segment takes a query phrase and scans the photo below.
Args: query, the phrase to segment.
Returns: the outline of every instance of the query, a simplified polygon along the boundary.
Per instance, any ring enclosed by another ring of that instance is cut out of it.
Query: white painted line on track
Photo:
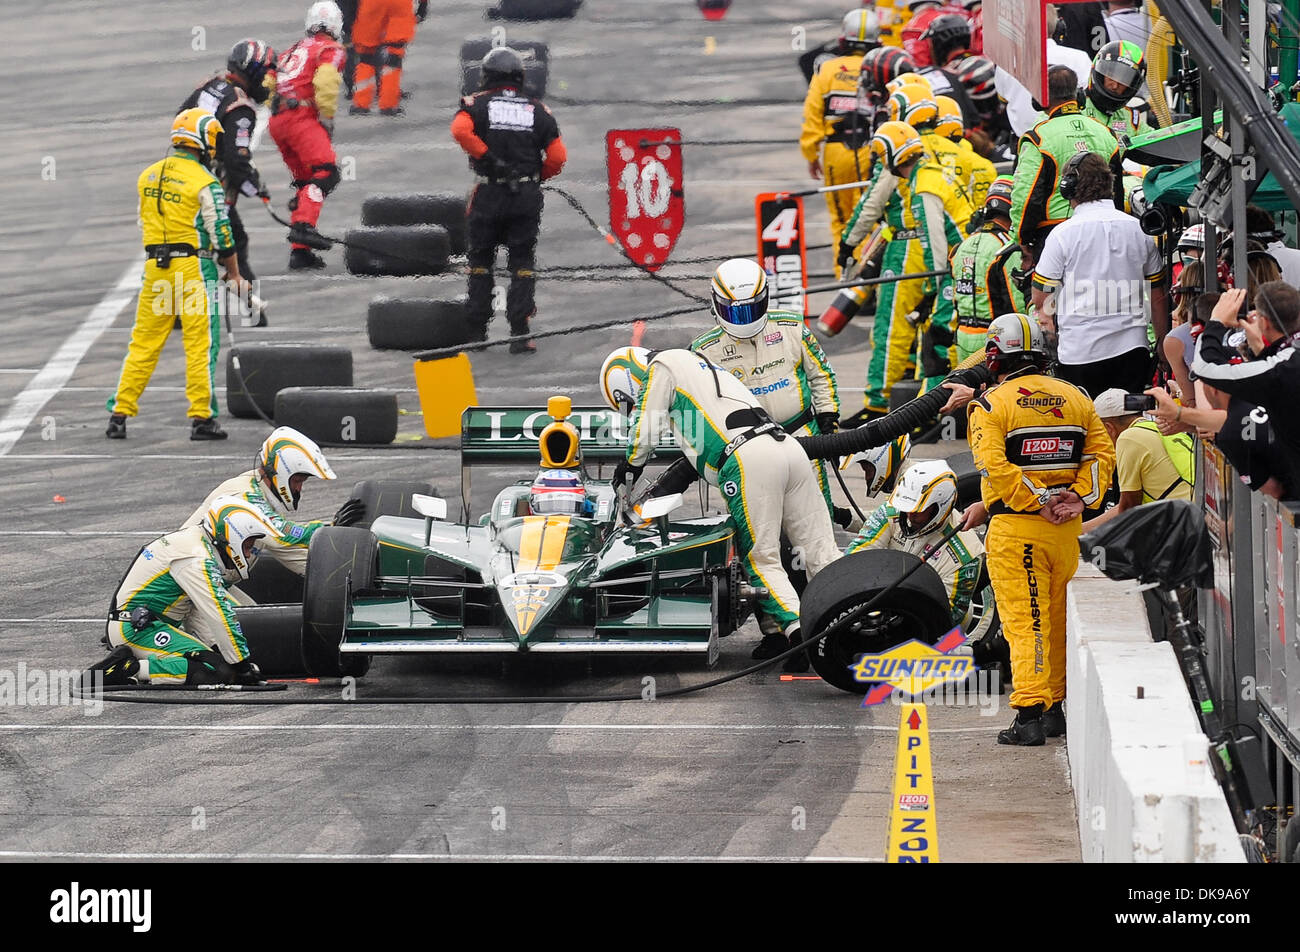
[[[174,530],[165,529],[156,531],[150,530],[0,530],[0,536],[67,536],[74,537],[121,536],[147,536],[155,538]]]
[[[243,852],[221,853],[179,853],[149,852],[127,853],[64,851],[0,851],[0,859],[75,859],[223,861],[253,860],[258,861],[308,860],[317,861],[366,861],[387,860],[402,861],[503,862],[678,863],[729,863],[740,862],[773,863],[879,863],[884,860],[878,857],[812,856],[757,856],[747,855],[703,856],[627,856],[548,854],[444,854],[422,853],[265,853]]]
[[[0,369],[0,374],[34,374],[39,372],[39,368],[9,368],[5,369]]]
[[[92,310],[80,327],[71,335],[12,402],[0,423],[0,456],[5,456],[22,436],[28,426],[49,400],[59,392],[71,377],[84,355],[104,331],[136,296],[140,281],[141,265],[137,260],[129,266],[116,284]]]
[[[106,624],[107,618],[6,618],[0,620],[0,624],[92,624]]]
[[[121,460],[128,457],[110,454],[36,453],[10,454],[7,458],[17,460],[49,461],[54,460]],[[149,460],[186,461],[235,460],[246,461],[249,457],[245,454],[223,454],[201,455],[177,454],[132,454],[128,459],[135,460]],[[392,462],[394,458],[406,458],[400,455],[395,457],[395,453],[405,453],[410,451],[401,450],[377,455],[350,456],[330,456],[335,461],[347,461],[368,462],[383,461]],[[437,451],[460,451],[457,445],[449,445],[445,447],[431,445],[422,448]]]
[[[846,733],[884,732],[897,733],[898,727],[894,725],[779,724],[738,725],[734,724],[590,724],[545,723],[449,725],[328,723],[324,724],[248,724],[226,725],[199,724],[191,725],[165,724],[36,724],[0,725],[0,731],[74,731],[207,732],[228,733],[310,731],[408,731],[431,733],[461,733],[487,731],[546,731],[560,733],[634,732],[693,732],[738,733],[807,731]],[[930,728],[930,733],[962,734],[971,733],[986,734],[992,727]]]

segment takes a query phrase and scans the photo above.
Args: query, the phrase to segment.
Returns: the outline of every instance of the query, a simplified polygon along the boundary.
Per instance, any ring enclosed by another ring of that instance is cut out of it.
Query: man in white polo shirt
[[[1164,286],[1165,268],[1154,240],[1142,232],[1138,220],[1114,208],[1112,174],[1106,159],[1094,153],[1081,152],[1065,163],[1060,181],[1060,194],[1071,203],[1072,216],[1049,233],[1033,276],[1032,307],[1045,331],[1057,341],[1058,376],[1095,395],[1113,387],[1138,394],[1150,385],[1153,367],[1143,295],[1149,298],[1158,354],[1169,327],[1168,301]]]

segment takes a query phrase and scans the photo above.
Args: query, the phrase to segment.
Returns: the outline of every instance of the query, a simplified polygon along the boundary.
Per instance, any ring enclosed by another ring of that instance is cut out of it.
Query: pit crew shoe
[[[532,339],[517,340],[512,341],[509,346],[509,352],[513,355],[526,355],[536,353],[537,349],[536,345]]]
[[[291,252],[288,265],[290,270],[314,269],[322,269],[326,267],[326,262],[323,258],[307,248],[293,248]]]
[[[1045,709],[1042,716],[1043,734],[1050,738],[1066,736],[1067,730],[1066,719],[1062,701],[1058,701]]]
[[[224,440],[228,438],[228,434],[219,424],[215,418],[192,418],[190,440],[195,441],[207,441]]]
[[[356,105],[351,105],[349,108],[349,115],[360,116],[368,116],[372,114],[372,110],[368,107],[364,107]]]
[[[803,673],[808,671],[810,667],[810,658],[806,649],[787,658],[782,669],[784,673]],[[803,641],[800,629],[796,627],[789,636],[789,647],[793,648],[801,645]]]
[[[82,691],[93,690],[97,686],[95,672],[102,672],[97,683],[103,686],[122,685],[135,683],[135,677],[140,670],[140,665],[129,646],[123,644],[113,651],[104,659],[82,673],[81,686]]]
[[[127,418],[123,415],[117,414],[112,414],[110,418],[105,434],[108,439],[126,439],[127,435],[126,422]]]
[[[789,649],[790,643],[786,636],[778,632],[764,634],[762,639],[752,652],[750,657],[754,660],[765,660],[776,657]]]
[[[219,684],[230,684],[235,682],[235,672],[216,651],[208,650],[194,652],[186,656],[188,665],[186,678],[184,684],[188,686]]]
[[[320,250],[329,250],[332,246],[332,241],[319,233],[315,227],[305,222],[296,222],[291,227],[287,237],[291,243],[305,245],[310,248]]]
[[[1031,707],[1017,709],[1017,715],[1011,726],[998,734],[998,743],[1002,745],[1029,746],[1041,746],[1045,744],[1041,704]]]
[[[840,429],[854,429],[862,426],[873,419],[877,419],[885,415],[887,411],[872,409],[865,407],[849,417],[841,419],[840,424]]]
[[[257,685],[266,683],[259,666],[248,658],[231,666],[235,683],[243,685]]]
[[[405,115],[405,109],[399,105],[395,107],[379,109],[379,114],[383,116],[394,117],[400,117]]]

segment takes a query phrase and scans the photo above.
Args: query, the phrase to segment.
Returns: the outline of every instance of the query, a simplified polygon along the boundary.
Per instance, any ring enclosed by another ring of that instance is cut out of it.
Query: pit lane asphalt
[[[859,710],[854,699],[814,679],[785,681],[770,671],[684,700],[577,706],[274,708],[108,705],[97,717],[71,706],[0,706],[0,858],[167,856],[232,858],[649,857],[881,858],[897,728],[894,709]],[[139,545],[177,525],[212,485],[245,467],[267,430],[259,421],[223,420],[232,438],[216,445],[188,442],[179,335],[173,335],[126,442],[106,442],[101,431],[132,323],[139,244],[133,197],[137,173],[163,153],[172,110],[242,36],[257,35],[281,50],[299,36],[305,2],[273,0],[245,20],[236,9],[151,0],[114,7],[113,17],[26,0],[6,5],[14,41],[0,69],[0,202],[6,311],[0,335],[0,414],[35,406],[23,434],[0,460],[1,671],[79,669],[100,656],[98,618]],[[795,142],[804,87],[791,50],[792,28],[805,27],[810,44],[832,34],[838,14],[808,0],[736,9],[724,24],[707,24],[681,0],[636,5],[589,0],[576,21],[524,25],[483,22],[480,3],[437,4],[406,58],[406,118],[339,116],[336,151],[356,172],[327,201],[320,229],[337,235],[358,223],[361,200],[373,193],[469,188],[470,176],[446,129],[459,91],[456,52],[462,40],[504,25],[507,38],[546,39],[551,46],[550,96],[592,99],[788,98],[790,105],[744,107],[554,106],[571,158],[559,182],[605,219],[604,131],[612,127],[678,125],[686,137],[789,137],[789,147],[686,148],[687,223],[674,256],[752,254],[754,193],[807,183]],[[943,859],[1074,860],[1079,854],[1062,747],[1014,751],[992,744],[1007,712],[984,718],[976,707],[935,710],[933,743]],[[344,343],[354,350],[357,386],[398,387],[403,410],[418,411],[408,357],[369,349],[364,328],[366,303],[375,294],[461,294],[464,277],[358,279],[346,275],[337,249],[324,273],[287,273],[284,234],[256,205],[242,208],[273,326],[236,332],[236,339]],[[503,694],[628,692],[652,675],[659,690],[708,676],[699,667],[662,661],[569,663],[503,674],[497,665],[377,658],[362,693]],[[595,374],[605,352],[629,341],[630,327],[550,340],[529,360],[496,349],[473,358],[480,399],[489,404],[543,403],[555,391],[595,404]],[[308,486],[304,514],[327,517],[362,477],[429,478],[451,496],[460,477],[454,445],[414,449],[327,451],[340,481]],[[645,278],[640,281],[539,282],[538,330],[679,306],[684,299]],[[614,262],[613,252],[555,197],[545,214],[540,266]],[[865,329],[854,326],[830,344],[850,413],[860,396]],[[120,284],[133,291],[79,360],[56,355]],[[711,323],[705,313],[646,328],[647,346],[680,346]],[[282,211],[289,177],[267,135],[256,157]],[[724,642],[719,672],[744,668],[757,633],[752,624]],[[516,472],[476,470],[476,509]],[[30,387],[61,366],[71,374],[42,404]],[[825,209],[817,198],[808,202],[810,243],[824,241]],[[401,441],[420,442],[419,416],[402,416]]]

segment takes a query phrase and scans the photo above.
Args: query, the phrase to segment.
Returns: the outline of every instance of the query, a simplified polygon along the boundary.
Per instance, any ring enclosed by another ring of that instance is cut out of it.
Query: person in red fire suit
[[[269,130],[293,176],[296,195],[291,201],[292,222],[288,238],[291,243],[290,269],[323,268],[325,261],[311,249],[327,250],[332,243],[315,229],[325,197],[340,182],[340,175],[331,139],[346,53],[338,40],[342,34],[343,17],[338,5],[330,0],[312,4],[306,18],[306,36],[278,57],[276,90]]]

